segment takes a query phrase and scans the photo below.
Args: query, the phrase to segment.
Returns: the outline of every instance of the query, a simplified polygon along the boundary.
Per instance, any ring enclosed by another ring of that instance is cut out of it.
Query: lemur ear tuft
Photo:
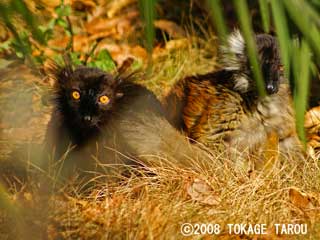
[[[118,69],[118,74],[116,78],[118,83],[119,84],[124,81],[132,79],[136,76],[138,72],[136,71],[132,71],[132,69],[131,68],[134,61],[134,59],[129,57],[123,63]]]
[[[231,52],[234,54],[239,55],[243,55],[245,50],[245,42],[243,38],[243,37],[238,29],[233,31],[228,38],[228,43],[230,51]]]
[[[221,62],[223,66],[226,70],[237,70],[241,69],[241,65],[242,65],[246,58],[245,49],[245,42],[243,37],[238,29],[235,29],[229,36],[227,42],[227,44],[221,47],[220,52],[221,50]]]
[[[132,65],[134,61],[134,59],[130,57],[126,59],[118,69],[118,72],[120,75],[123,74],[129,70],[129,69]]]
[[[73,72],[73,67],[71,59],[68,53],[63,56],[63,63],[60,64],[52,59],[50,59],[47,63],[45,67],[45,73],[57,83],[62,84],[69,80],[72,76]]]
[[[71,76],[73,72],[73,66],[72,61],[70,55],[70,54],[66,53],[68,54],[64,54],[63,57],[64,64],[63,71],[64,77],[71,77]]]

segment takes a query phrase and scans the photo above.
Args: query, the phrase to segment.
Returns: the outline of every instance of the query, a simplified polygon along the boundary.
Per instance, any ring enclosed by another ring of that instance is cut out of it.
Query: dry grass
[[[221,236],[231,237],[226,231],[225,225],[229,223],[247,223],[256,224],[266,223],[268,227],[267,239],[273,239],[277,236],[273,232],[272,226],[276,223],[308,223],[309,240],[319,236],[317,221],[319,208],[319,195],[313,194],[320,192],[319,167],[317,162],[303,162],[296,160],[289,160],[282,164],[277,163],[268,172],[256,172],[249,177],[246,173],[234,169],[228,160],[221,156],[220,159],[208,158],[208,168],[186,169],[180,167],[165,165],[148,169],[153,175],[132,176],[117,183],[101,186],[87,197],[81,197],[55,198],[55,213],[50,217],[52,221],[52,231],[59,229],[57,234],[67,238],[76,239],[80,237],[84,239],[182,239],[180,228],[182,223],[217,223],[221,225]],[[293,188],[307,191],[311,206],[302,206],[293,201],[288,192]],[[196,187],[201,193],[197,197],[189,190]],[[215,201],[205,201],[209,195]],[[199,163],[195,160],[195,167]],[[287,236],[282,236],[287,240]]]
[[[221,231],[220,238],[229,239],[238,239],[242,238],[257,239],[255,235],[245,236],[228,235],[226,224],[235,223],[267,224],[267,235],[258,237],[261,239],[291,238],[312,239],[320,238],[319,224],[320,188],[319,163],[311,159],[303,161],[295,158],[282,161],[277,161],[265,171],[256,171],[249,173],[234,168],[233,164],[224,153],[214,152],[206,160],[205,168],[200,165],[197,159],[193,159],[194,168],[186,168],[165,161],[161,166],[149,166],[146,171],[142,171],[138,174],[127,177],[123,177],[117,182],[97,185],[94,191],[86,195],[71,187],[65,187],[58,193],[50,197],[49,208],[44,203],[47,199],[43,200],[40,191],[30,183],[21,190],[13,190],[8,204],[17,208],[14,221],[24,223],[20,225],[21,236],[43,239],[48,234],[50,239],[183,239],[180,229],[182,223],[216,223],[221,225]],[[168,42],[167,51],[157,52],[154,58],[154,70],[148,79],[141,81],[157,93],[160,98],[175,81],[186,75],[205,72],[215,69],[216,65],[215,56],[216,50],[213,38],[208,40],[202,40],[189,38],[193,40],[185,40]],[[308,236],[275,236],[273,227],[273,223],[308,223]],[[14,239],[15,234],[5,234],[6,229],[0,228],[4,239]],[[292,189],[296,189],[299,200],[295,200],[291,193]],[[7,221],[8,216],[4,214],[0,217],[0,222]],[[209,239],[213,236],[195,236],[196,239]],[[170,48],[170,44],[181,44],[176,48]]]
[[[153,69],[149,76],[144,80],[140,82],[148,87],[157,94],[160,98],[168,92],[170,88],[175,82],[184,77],[187,76],[206,73],[215,70],[218,66],[216,61],[217,49],[217,40],[213,35],[209,35],[206,40],[193,36],[187,38],[168,41],[164,49],[156,50],[153,56]]]
[[[56,207],[53,217],[52,231],[66,238],[103,239],[180,239],[184,238],[180,231],[181,223],[217,223],[221,225],[221,237],[236,239],[240,236],[231,236],[226,231],[226,223],[236,223],[267,224],[268,232],[265,239],[273,239],[279,236],[274,235],[273,223],[308,223],[309,238],[320,237],[317,223],[320,199],[318,193],[320,189],[319,166],[318,162],[311,160],[303,161],[295,158],[276,162],[268,170],[248,173],[235,168],[225,154],[220,152],[213,152],[205,164],[200,164],[198,159],[193,159],[195,168],[184,168],[164,160],[162,165],[147,168],[152,174],[141,173],[131,177],[122,179],[120,183],[112,183],[106,186],[101,186],[88,196],[56,199]],[[179,41],[180,46],[156,54],[154,58],[154,70],[144,84],[157,93],[160,99],[175,81],[187,75],[207,72],[217,67],[215,56],[216,50],[213,37],[207,41],[196,39]],[[291,187],[308,192],[307,196],[310,200],[310,206],[301,206],[293,201],[289,194]],[[200,194],[196,196],[194,192],[189,191],[200,181]],[[287,240],[289,236],[281,236]],[[174,44],[178,42],[171,42],[167,44]],[[251,235],[247,238],[255,238]]]

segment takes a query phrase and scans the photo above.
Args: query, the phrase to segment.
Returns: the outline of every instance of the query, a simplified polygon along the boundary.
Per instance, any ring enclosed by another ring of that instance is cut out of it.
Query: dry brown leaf
[[[187,192],[192,199],[192,200],[200,202],[204,204],[213,205],[219,205],[221,201],[221,200],[218,194],[214,193],[212,188],[204,181],[199,179],[195,179],[194,181],[187,186]]]
[[[320,146],[320,106],[313,108],[306,113],[305,118],[305,123],[304,125],[306,130],[308,142],[307,145],[307,151],[310,156],[315,159],[319,159],[320,157],[320,150],[319,152]]]
[[[289,190],[289,198],[291,203],[297,207],[303,210],[305,209],[312,208],[314,207],[311,201],[311,196],[305,193],[301,192],[301,190],[295,187],[291,187]]]
[[[39,3],[43,6],[47,8],[49,8],[53,9],[60,5],[61,4],[61,0],[40,0]],[[69,0],[65,0],[64,3],[66,5],[71,4],[71,1]]]
[[[175,38],[182,38],[186,36],[186,34],[184,30],[178,25],[174,22],[167,20],[162,19],[154,22],[155,27],[160,29],[160,30],[164,31],[169,34],[170,37]]]
[[[89,22],[85,24],[85,28],[88,33],[90,34],[94,34],[98,33],[102,31],[110,31],[113,29],[117,29],[117,26],[123,24],[123,21],[129,21],[139,16],[139,13],[136,11],[130,11],[130,12],[120,17],[108,18],[107,19],[105,18],[98,17],[93,19]]]
[[[71,5],[73,9],[80,11],[87,11],[91,12],[95,9],[97,5],[96,5],[95,1],[91,0],[72,0],[72,4]]]
[[[312,128],[316,126],[320,126],[320,106],[317,106],[308,111],[305,116],[305,125],[304,123],[305,128]]]
[[[111,55],[113,60],[120,66],[121,66],[124,61],[129,58],[142,59],[147,59],[147,51],[139,45],[131,46],[127,44],[115,44],[103,43],[104,42],[100,43],[98,48],[97,51],[101,51],[103,49],[107,49],[108,51]]]
[[[319,218],[320,209],[319,208],[320,198],[320,194],[318,193],[311,193],[305,194],[307,193],[303,193],[297,188],[293,187],[289,190],[289,194],[290,202],[303,211],[306,216],[308,216],[309,220],[310,220],[311,226],[313,226]]]
[[[136,2],[138,0],[120,0],[116,1],[112,1],[108,8],[107,15],[109,17],[113,17],[125,7],[131,4]]]
[[[112,30],[102,31],[92,35],[87,39],[90,41],[94,41],[100,39],[106,38],[111,36],[112,35],[116,34],[116,30],[114,29],[110,29]]]

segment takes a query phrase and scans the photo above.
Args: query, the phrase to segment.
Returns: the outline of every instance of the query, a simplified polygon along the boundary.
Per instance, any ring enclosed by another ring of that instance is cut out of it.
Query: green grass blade
[[[299,71],[296,74],[295,80],[295,84],[296,88],[294,96],[294,102],[296,114],[297,132],[300,138],[306,147],[306,138],[304,126],[304,118],[308,103],[309,85],[310,74],[311,58],[311,53],[310,48],[306,42],[307,41],[302,41],[301,47],[296,55],[297,58],[296,67],[299,67]]]
[[[314,21],[319,27],[320,25],[320,13],[315,9],[314,5],[312,6],[309,1],[302,0],[301,2],[300,0],[300,4],[302,5],[303,12],[310,16],[313,22]],[[320,5],[320,0],[319,3]]]
[[[270,29],[270,16],[268,2],[267,0],[259,0],[259,4],[260,10],[264,32],[269,33]]]
[[[288,29],[287,19],[286,18],[284,9],[281,1],[275,0],[271,0],[271,7],[275,26],[278,38],[278,40],[280,47],[280,51],[282,62],[285,67],[285,75],[289,80],[290,66],[290,45],[291,47]]]
[[[283,2],[291,18],[296,25],[303,34],[306,39],[311,47],[312,47],[319,59],[320,57],[320,32],[315,23],[313,22],[311,17],[307,14],[309,12],[303,12],[303,17],[302,14],[301,9],[303,9],[304,5],[303,6],[304,0],[284,0]]]
[[[292,46],[292,70],[293,76],[292,76],[295,83],[295,84],[297,83],[296,79],[299,79],[299,75],[300,61],[300,53],[299,51],[300,47],[300,43],[298,39],[294,39],[291,44]],[[297,93],[295,92],[292,94],[294,95]],[[293,90],[296,91],[296,89]]]
[[[224,20],[222,7],[221,6],[220,0],[207,0],[207,3],[210,10],[211,16],[212,21],[218,33],[218,35],[222,43],[226,41],[228,33],[226,25]]]
[[[6,5],[0,2],[0,17],[8,29],[9,29],[16,39],[19,39],[19,35],[14,26],[11,22],[10,18],[11,12],[11,10],[8,5]]]
[[[260,65],[257,58],[257,51],[255,42],[252,30],[251,22],[251,18],[249,14],[247,2],[242,0],[234,0],[235,9],[236,9],[238,17],[240,23],[240,27],[242,31],[246,44],[246,48],[248,53],[250,62],[253,68],[253,74],[255,78],[257,85],[258,91],[260,96],[264,96],[266,95],[264,82],[260,67]]]
[[[146,45],[148,53],[151,54],[153,49],[153,44],[155,36],[155,31],[153,21],[154,23],[155,15],[155,8],[156,0],[140,0],[139,3],[140,7],[140,11],[142,16],[143,21],[145,25],[145,29]]]

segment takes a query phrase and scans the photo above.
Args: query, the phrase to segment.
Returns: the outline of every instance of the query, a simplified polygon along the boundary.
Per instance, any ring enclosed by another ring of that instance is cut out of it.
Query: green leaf
[[[56,19],[51,19],[47,25],[48,30],[49,29],[52,29],[53,30],[56,24]]]
[[[9,38],[8,40],[1,43],[0,44],[0,51],[5,50],[9,50],[11,46],[12,42],[11,38],[10,40]]]
[[[58,16],[58,18],[61,18],[66,16],[70,16],[71,14],[71,12],[72,10],[70,5],[66,5],[62,4],[58,6],[55,9],[55,11]]]
[[[69,28],[68,27],[68,25],[67,21],[61,18],[59,18],[58,20],[57,18],[56,24],[64,28],[65,29]]]
[[[97,56],[96,56],[92,58],[91,62],[88,63],[88,66],[95,67],[99,68],[105,71],[111,71],[115,69],[116,67],[116,66],[109,52],[105,49],[101,51],[100,51]]]
[[[223,11],[221,5],[220,0],[207,0],[208,5],[211,12],[211,16],[214,25],[217,30],[219,37],[222,41],[222,42],[226,41],[227,34],[227,30],[223,16]]]
[[[56,54],[53,56],[53,60],[59,65],[63,65],[64,62],[63,57],[61,54]]]
[[[15,53],[17,57],[22,59],[23,57],[24,59],[24,54],[22,52],[18,51],[15,52]]]
[[[266,33],[269,33],[270,29],[270,19],[269,8],[268,1],[266,0],[259,0],[260,13],[261,13],[263,28]]]
[[[71,52],[70,54],[71,60],[74,65],[82,65],[82,63],[80,59],[80,53],[78,52]]]
[[[306,147],[306,138],[304,126],[304,118],[307,107],[308,102],[309,84],[310,76],[311,54],[310,48],[306,41],[302,41],[301,47],[296,55],[297,59],[297,64],[300,71],[296,73],[295,82],[296,90],[294,95],[294,99],[296,114],[297,131],[300,138]]]
[[[143,62],[141,60],[135,59],[131,66],[132,71],[138,70],[142,68],[143,66]]]
[[[283,64],[285,67],[285,75],[289,80],[290,66],[290,55],[291,47],[288,29],[287,18],[286,18],[284,9],[283,5],[281,1],[275,0],[271,0],[271,4],[275,26],[277,31],[278,40],[280,48],[281,59]]]
[[[303,11],[302,13],[301,9],[304,9],[306,5],[304,0],[285,0],[283,2],[291,18],[296,25],[303,34],[304,38],[308,41],[309,45],[313,48],[313,50],[317,55],[319,59],[320,57],[320,32],[314,21],[313,22],[309,13],[308,15],[308,11]]]
[[[152,54],[153,46],[155,35],[154,23],[153,22],[155,18],[155,10],[156,0],[139,0],[140,14],[141,12],[142,19],[145,25],[145,30],[146,46],[148,53],[148,72],[150,72],[152,64]]]

